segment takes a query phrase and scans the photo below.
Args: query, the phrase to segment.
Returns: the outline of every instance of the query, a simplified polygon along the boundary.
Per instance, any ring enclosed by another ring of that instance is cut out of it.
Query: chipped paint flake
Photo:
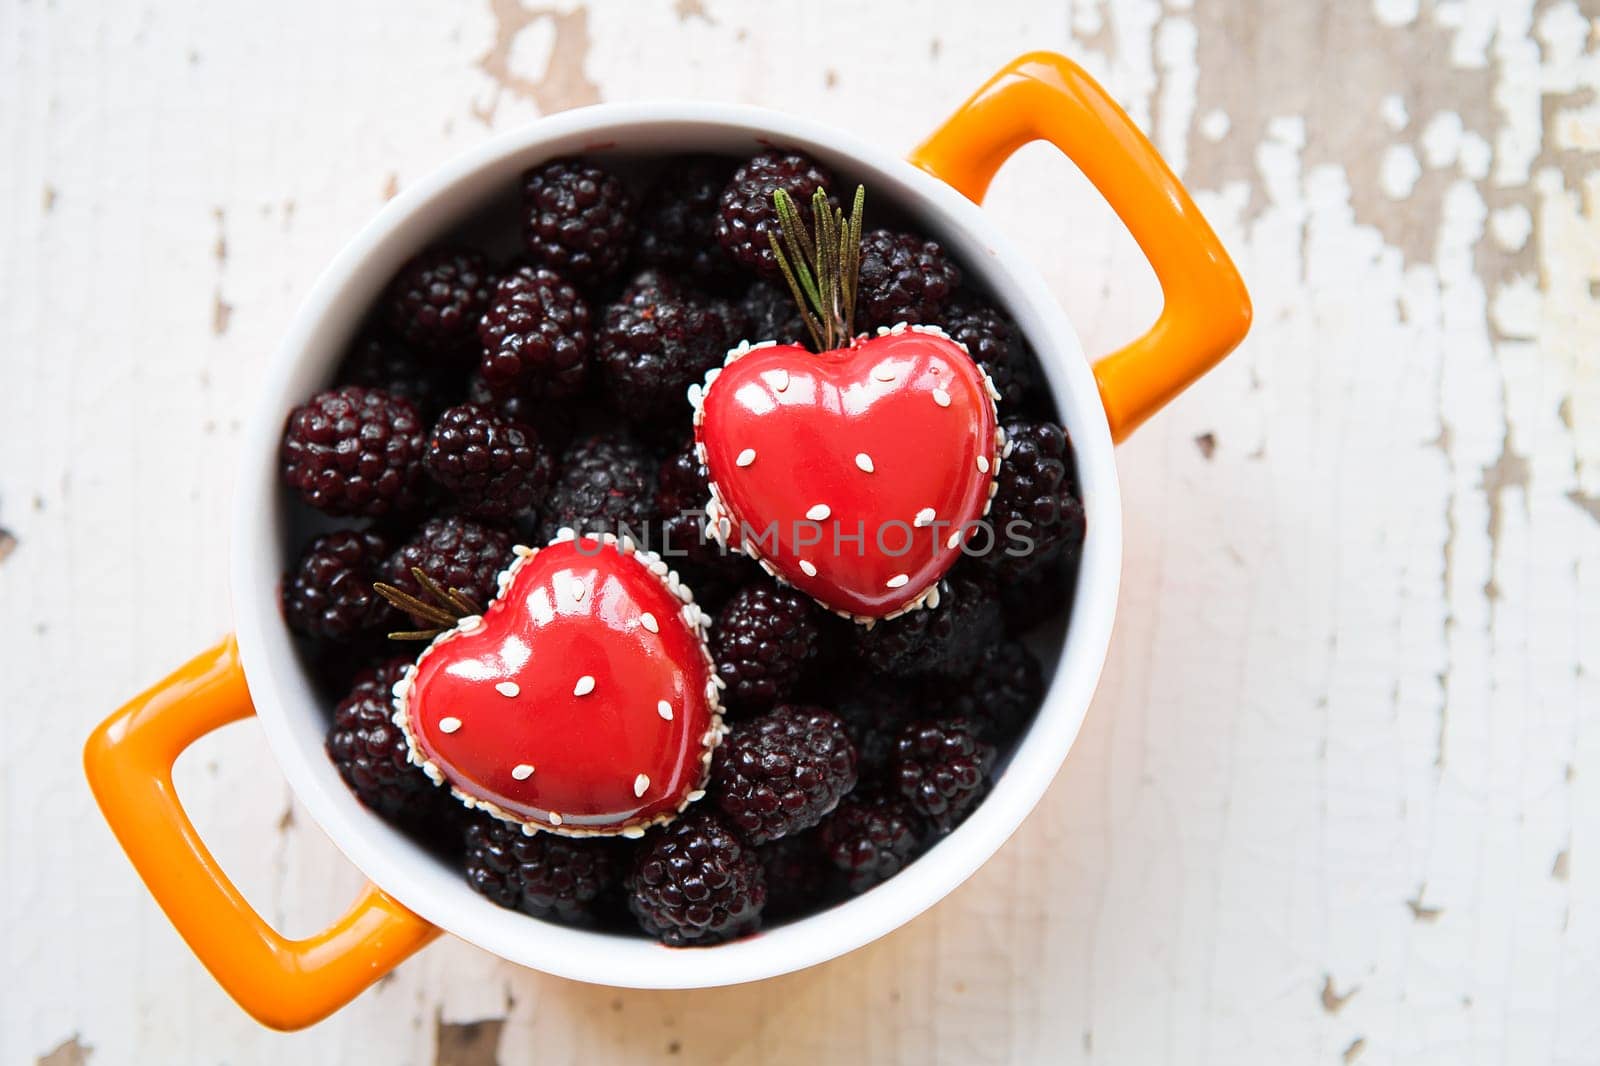
[[[436,1026],[433,1066],[500,1066],[500,1044],[506,1022],[504,1018],[489,1018],[464,1022],[445,1022],[441,1010],[436,1010],[435,1022]]]
[[[36,1066],[88,1066],[93,1049],[91,1045],[85,1043],[75,1034],[36,1059]]]
[[[1337,1014],[1343,1007],[1360,989],[1360,985],[1352,985],[1347,992],[1341,993],[1336,990],[1332,974],[1325,974],[1320,998],[1324,1011],[1330,1014]]]
[[[591,43],[588,8],[580,5],[568,11],[546,6],[527,7],[519,0],[489,0],[494,23],[493,37],[488,50],[478,59],[478,67],[492,82],[488,101],[472,105],[473,114],[486,125],[492,125],[503,95],[529,100],[545,115],[600,102],[599,86],[585,72]],[[520,37],[531,27],[543,21],[553,33],[545,69],[535,78],[514,71],[513,67]]]

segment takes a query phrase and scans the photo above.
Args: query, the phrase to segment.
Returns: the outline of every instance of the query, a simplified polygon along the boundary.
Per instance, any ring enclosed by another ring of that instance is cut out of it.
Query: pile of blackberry
[[[775,189],[805,204],[818,188],[839,197],[847,185],[802,152],[773,149],[747,160],[695,155],[615,172],[590,159],[557,159],[522,176],[520,215],[481,230],[520,237],[515,249],[448,243],[420,250],[387,285],[329,385],[288,414],[280,454],[281,477],[307,534],[281,585],[283,616],[330,701],[327,753],[363,804],[459,866],[471,887],[493,901],[543,920],[638,931],[672,945],[709,945],[818,911],[891,878],[971,815],[1039,706],[1046,679],[1024,635],[1065,610],[1085,529],[1073,455],[1025,338],[1004,311],[967,285],[961,267],[938,242],[903,226],[864,234],[857,329],[908,321],[939,325],[964,345],[999,388],[1011,450],[1002,467],[990,518],[1026,534],[1028,551],[962,559],[943,580],[938,605],[866,628],[847,623],[707,539],[699,515],[708,493],[692,444],[686,390],[741,340],[807,343],[804,327],[771,259]],[[638,841],[533,835],[466,809],[409,762],[388,691],[419,647],[386,640],[386,633],[426,626],[373,593],[379,580],[421,597],[429,582],[486,605],[517,543],[544,543],[561,527],[628,533],[666,556],[714,618],[712,645],[730,731],[715,758],[705,800]]]

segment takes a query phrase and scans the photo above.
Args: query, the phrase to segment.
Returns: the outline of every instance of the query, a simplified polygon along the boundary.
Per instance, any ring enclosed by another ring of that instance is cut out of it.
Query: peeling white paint
[[[1156,33],[1157,64],[1160,71],[1159,119],[1155,139],[1158,147],[1174,170],[1181,173],[1186,169],[1188,135],[1193,124],[1198,70],[1196,63],[1197,34],[1193,23],[1181,16],[1171,16],[1161,21]]]
[[[1512,252],[1519,251],[1525,247],[1533,229],[1533,218],[1528,208],[1521,204],[1511,204],[1492,212],[1490,216],[1490,230],[1498,245],[1503,251]]]
[[[1230,121],[1227,113],[1219,109],[1212,109],[1202,118],[1199,129],[1203,136],[1209,141],[1218,142],[1228,135],[1230,128]]]
[[[1409,197],[1422,173],[1422,167],[1410,145],[1398,144],[1385,148],[1380,168],[1380,182],[1385,194],[1392,200],[1402,200]]]
[[[1433,116],[1424,127],[1420,142],[1423,158],[1430,168],[1437,169],[1453,165],[1459,159],[1464,133],[1462,117],[1454,111],[1442,111]]]
[[[1600,977],[1600,868],[1585,841],[1600,818],[1600,643],[1600,157],[1600,39],[1588,0],[1383,0],[1353,5],[1379,59],[1352,128],[1316,123],[1284,101],[1221,100],[1218,84],[1252,84],[1318,44],[1235,33],[1209,61],[1206,37],[1240,1],[1074,0],[1058,9],[1018,0],[914,10],[907,0],[817,10],[851,31],[831,39],[838,84],[794,75],[791,20],[747,18],[728,0],[707,0],[694,18],[655,2],[585,6],[591,48],[578,65],[608,99],[727,97],[804,112],[888,145],[910,145],[1021,42],[1080,56],[1186,173],[1219,152],[1241,165],[1193,191],[1250,281],[1257,323],[1243,348],[1119,450],[1127,520],[1125,592],[1103,684],[1069,762],[1040,808],[971,883],[898,935],[822,969],[749,987],[666,995],[591,988],[519,971],[448,937],[317,1030],[290,1039],[298,1062],[432,1062],[440,1023],[499,1017],[500,1062],[683,1061],[1339,1062],[1497,1063],[1590,1062]],[[171,932],[94,815],[75,768],[85,726],[229,625],[223,583],[233,432],[294,304],[342,240],[371,216],[389,174],[417,175],[482,138],[468,112],[488,83],[477,62],[495,33],[487,9],[469,3],[450,26],[404,2],[384,7],[383,49],[360,47],[371,12],[287,9],[242,43],[197,3],[177,2],[151,22],[138,6],[16,6],[0,76],[7,256],[0,256],[0,341],[12,385],[0,397],[0,521],[20,542],[0,568],[0,599],[26,620],[0,641],[0,666],[17,706],[77,708],[72,714],[15,716],[0,767],[12,783],[0,929],[17,981],[0,998],[0,1062],[34,1062],[76,1031],[96,1062],[279,1062],[287,1045],[244,1020]],[[254,900],[298,935],[335,913],[361,879],[304,817],[280,827],[287,796],[253,725],[210,737],[178,771],[203,833]],[[1150,318],[1136,249],[1113,253],[1105,207],[1046,151],[1025,151],[1001,173],[989,208],[1055,283],[1091,355],[1112,349]],[[515,75],[548,72],[552,18],[538,17],[509,46]],[[216,206],[227,216],[229,332],[211,335]],[[158,627],[125,609],[151,597],[142,574],[218,574],[178,589]],[[1440,37],[1426,67],[1396,58],[1414,34]],[[493,122],[502,129],[535,116],[534,102],[507,97]],[[67,871],[76,891],[45,892],[39,871]],[[112,539],[139,567],[99,566]],[[96,634],[96,669],[82,670],[80,633]],[[1361,989],[1333,1014],[1319,989]],[[98,294],[92,320],[67,305],[82,290]],[[66,814],[73,833],[33,833]]]
[[[1383,97],[1380,107],[1380,116],[1387,127],[1393,132],[1397,133],[1403,131],[1409,123],[1409,114],[1403,96],[1398,93],[1389,93]]]
[[[1409,25],[1417,19],[1419,12],[1419,0],[1372,0],[1373,12],[1379,24],[1390,27],[1401,27]]]
[[[1471,131],[1466,131],[1462,133],[1456,156],[1461,173],[1474,181],[1481,181],[1488,177],[1492,160],[1492,150],[1486,139]]]
[[[1541,296],[1534,277],[1520,276],[1501,285],[1493,295],[1490,311],[1491,321],[1502,336],[1522,340],[1531,340],[1537,338],[1542,308]]]

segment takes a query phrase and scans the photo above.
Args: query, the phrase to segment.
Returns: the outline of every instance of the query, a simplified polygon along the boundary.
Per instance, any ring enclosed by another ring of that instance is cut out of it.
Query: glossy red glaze
[[[461,793],[494,806],[513,818],[564,833],[612,832],[672,817],[702,785],[720,722],[712,694],[710,658],[701,633],[685,616],[685,604],[642,556],[587,538],[554,544],[518,561],[506,592],[488,607],[479,626],[459,627],[436,640],[420,659],[402,706],[408,731],[421,754]],[[664,717],[659,703],[668,703],[671,719]]]
[[[986,379],[961,346],[939,334],[905,330],[818,355],[796,345],[755,348],[727,365],[704,391],[696,431],[719,504],[730,524],[730,543],[744,539],[790,583],[832,609],[864,618],[883,618],[916,604],[960,556],[948,538],[986,512],[998,456],[996,411]]]

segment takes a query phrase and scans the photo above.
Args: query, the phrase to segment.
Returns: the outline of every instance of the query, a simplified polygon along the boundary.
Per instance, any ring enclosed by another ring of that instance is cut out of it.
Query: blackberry
[[[360,675],[345,698],[337,705],[325,742],[327,754],[346,783],[367,806],[388,820],[431,820],[449,801],[448,793],[436,788],[421,768],[409,762],[407,739],[393,721],[394,707],[392,688],[412,661],[400,656]]]
[[[897,739],[892,773],[897,790],[917,812],[928,818],[940,833],[954,829],[986,791],[997,750],[981,737],[981,726],[968,718],[954,717],[928,722],[917,722],[905,727]]]
[[[1069,557],[1058,550],[1026,573],[1002,583],[1000,595],[1006,629],[1010,634],[1021,635],[1052,619],[1062,617],[1069,613],[1073,601],[1079,560],[1076,552]]]
[[[618,272],[628,255],[634,225],[632,200],[621,182],[607,171],[578,160],[563,158],[525,172],[522,183],[523,235],[525,247],[534,260],[584,285],[600,284]]]
[[[931,324],[937,322],[945,302],[960,284],[961,271],[947,258],[940,244],[917,235],[877,229],[862,236],[856,309],[858,328],[870,329],[905,322],[912,324]]]
[[[740,589],[718,614],[713,631],[713,652],[718,675],[726,684],[724,699],[732,710],[760,710],[790,695],[810,659],[817,653],[818,631],[813,603],[805,594],[766,580]]]
[[[741,302],[747,321],[744,339],[754,342],[772,340],[782,344],[806,344],[810,336],[792,295],[784,285],[758,280],[749,287]]]
[[[748,569],[740,557],[722,547],[707,533],[704,509],[709,497],[705,474],[691,444],[670,456],[661,464],[655,502],[659,537],[658,549],[695,592],[697,602],[708,609],[727,598],[744,579]]]
[[[641,273],[608,310],[597,341],[597,363],[605,376],[607,397],[622,414],[638,422],[687,422],[687,388],[713,367],[721,364],[730,343],[730,337],[742,323],[729,321],[731,305],[716,305],[668,280],[654,270]]]
[[[898,734],[903,727],[928,710],[909,691],[906,685],[874,680],[867,677],[858,677],[845,685],[845,690],[830,704],[845,726],[857,752],[858,774],[862,787],[876,786],[886,781]]]
[[[663,515],[704,508],[710,497],[704,468],[700,462],[694,444],[690,443],[681,448],[660,465],[655,505]]]
[[[345,356],[338,374],[338,383],[381,389],[391,395],[410,401],[423,419],[430,419],[461,394],[464,383],[458,365],[428,358],[416,348],[377,332],[368,332],[355,342]]]
[[[685,276],[704,286],[718,289],[730,283],[738,274],[735,266],[715,240],[720,196],[732,172],[732,163],[716,157],[690,156],[669,161],[644,201],[639,218],[635,257],[642,266],[659,268],[676,276]]]
[[[574,395],[582,388],[586,375],[592,339],[590,308],[575,288],[552,270],[523,265],[500,280],[476,330],[483,350],[477,373],[495,397],[519,395],[535,398],[556,398]]]
[[[988,518],[996,539],[995,550],[978,557],[979,562],[1004,579],[1025,574],[1048,561],[1057,552],[1076,559],[1085,533],[1085,513],[1078,491],[1070,442],[1062,425],[1013,419],[1004,424],[1010,450],[1002,463]]]
[[[965,346],[973,359],[988,375],[1000,395],[1000,414],[1009,417],[1048,404],[1038,393],[1038,375],[1037,360],[1016,324],[995,308],[975,299],[951,303],[938,322],[948,335]]]
[[[716,232],[717,242],[737,263],[769,279],[778,280],[782,274],[771,249],[768,233],[778,233],[778,219],[772,196],[779,189],[786,191],[809,222],[811,201],[816,188],[832,191],[833,177],[810,157],[798,152],[773,150],[759,154],[738,167],[720,196]]]
[[[305,636],[343,642],[371,632],[396,619],[391,607],[372,588],[389,549],[384,540],[374,532],[350,530],[330,533],[315,538],[305,548],[292,572],[284,576],[282,587],[282,610],[289,627]]]
[[[486,607],[496,595],[498,574],[512,563],[512,537],[498,527],[460,516],[430,518],[413,535],[410,540],[395,552],[385,565],[386,581],[414,595],[426,599],[425,593],[411,572],[413,567],[419,568],[437,584],[448,590],[462,589],[481,607]]]
[[[468,404],[446,409],[435,425],[429,438],[426,469],[448,491],[462,508],[476,515],[506,517],[530,510],[542,500],[551,479],[552,460],[531,428],[504,418],[485,407]]]
[[[763,868],[767,894],[764,916],[769,919],[780,919],[798,916],[820,908],[826,901],[830,878],[831,865],[822,853],[817,832],[804,832],[790,835],[757,848],[756,852]]]
[[[762,866],[755,852],[714,812],[702,811],[685,815],[646,838],[637,856],[628,883],[630,908],[644,930],[671,946],[712,945],[757,929],[767,895]]]
[[[982,651],[1001,636],[1002,624],[997,597],[989,584],[955,571],[939,583],[939,603],[878,623],[869,629],[858,626],[854,635],[857,653],[869,666],[881,673],[899,677],[951,677],[970,671]]]
[[[613,433],[584,437],[570,444],[558,462],[559,474],[547,496],[540,531],[541,540],[549,541],[564,526],[579,532],[619,532],[625,528],[642,537],[653,514],[656,474],[655,461],[643,447],[626,435]]]
[[[819,843],[826,858],[844,874],[850,892],[859,894],[899,873],[921,850],[925,831],[919,818],[903,799],[886,795],[849,796],[818,830]]]
[[[983,652],[975,669],[949,705],[955,715],[978,723],[984,738],[997,744],[1005,744],[1016,737],[1038,709],[1044,694],[1044,682],[1041,667],[1036,657],[1019,641],[1007,640],[992,645]]]
[[[579,427],[580,421],[588,415],[587,409],[569,400],[536,398],[518,391],[507,394],[497,394],[489,387],[480,374],[473,374],[469,380],[467,390],[467,402],[491,408],[505,419],[528,426],[535,430],[541,444],[553,454],[568,443]]]
[[[541,918],[552,918],[575,924],[591,924],[593,902],[616,887],[621,879],[623,850],[616,842],[602,839],[573,839],[549,833],[525,834],[520,827],[485,815],[472,820],[465,833],[465,872],[470,886],[496,904]]]
[[[449,356],[471,350],[478,321],[488,306],[493,283],[487,259],[478,251],[454,247],[429,248],[406,263],[392,280],[384,299],[387,322],[399,338],[428,351]]]
[[[425,435],[417,409],[408,401],[378,389],[346,386],[319,393],[289,413],[280,450],[280,465],[284,481],[307,504],[328,514],[383,517],[411,510],[419,502]]]
[[[735,725],[717,752],[712,775],[715,802],[748,841],[759,845],[813,827],[831,812],[856,783],[856,754],[842,722],[834,715],[818,707],[781,706],[763,716]]]

